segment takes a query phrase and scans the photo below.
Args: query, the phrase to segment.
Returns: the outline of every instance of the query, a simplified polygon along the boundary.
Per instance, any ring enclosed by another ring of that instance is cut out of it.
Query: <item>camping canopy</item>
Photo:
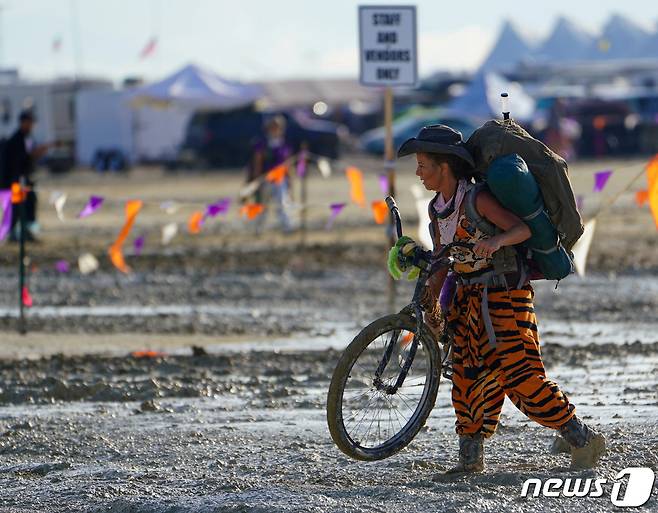
[[[261,87],[227,80],[210,71],[201,68],[195,65],[187,65],[176,73],[158,82],[152,83],[131,92],[131,103],[138,105],[142,104],[159,105],[177,105],[198,110],[229,110],[245,106],[259,99],[263,94]]]
[[[522,121],[529,120],[533,115],[535,108],[535,102],[523,89],[518,83],[511,82],[494,73],[478,72],[464,93],[450,102],[447,107],[451,112],[475,117],[485,120],[495,117],[501,118],[501,110],[500,93],[505,92],[509,93],[511,116],[516,119]]]

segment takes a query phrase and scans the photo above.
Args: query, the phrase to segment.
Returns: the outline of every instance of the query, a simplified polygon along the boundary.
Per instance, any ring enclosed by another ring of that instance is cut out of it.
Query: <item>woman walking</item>
[[[481,472],[484,468],[484,440],[492,436],[497,427],[505,396],[524,414],[541,425],[557,430],[571,447],[572,468],[588,468],[594,466],[605,450],[605,439],[576,417],[575,409],[558,385],[548,379],[542,361],[533,302],[534,293],[523,269],[512,272],[497,272],[493,262],[497,256],[529,238],[532,232],[521,219],[501,205],[491,193],[472,183],[473,159],[465,147],[460,133],[446,126],[434,125],[422,129],[417,137],[406,141],[397,153],[399,157],[415,153],[417,161],[416,174],[426,188],[437,193],[429,206],[435,253],[443,245],[456,241],[474,244],[473,249],[454,248],[450,255],[455,259],[454,270],[457,274],[457,287],[446,317],[454,336],[452,401],[456,416],[456,430],[459,436],[459,464],[447,472]],[[434,310],[447,274],[446,268],[431,276],[427,290]],[[491,236],[480,229],[482,221],[487,223],[499,229]],[[425,318],[430,327],[438,321],[430,314]],[[471,217],[465,215],[468,201],[471,205]],[[479,215],[477,226],[472,218]]]

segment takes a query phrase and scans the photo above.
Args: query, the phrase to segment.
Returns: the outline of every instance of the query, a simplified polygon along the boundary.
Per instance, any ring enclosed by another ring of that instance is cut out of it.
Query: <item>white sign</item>
[[[416,24],[416,6],[359,6],[360,58],[360,83],[369,86],[415,86],[417,79],[417,47]]]

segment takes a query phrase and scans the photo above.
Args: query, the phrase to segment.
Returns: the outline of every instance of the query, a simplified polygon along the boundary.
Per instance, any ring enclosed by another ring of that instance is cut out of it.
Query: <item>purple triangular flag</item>
[[[231,198],[224,198],[214,203],[207,205],[206,210],[205,216],[210,217],[214,217],[218,215],[218,214],[222,214],[226,213],[229,209],[231,204]]]
[[[388,178],[386,174],[380,174],[378,178],[379,182],[379,185],[382,192],[385,196],[388,195],[389,187]]]
[[[77,217],[82,218],[89,216],[100,208],[104,200],[104,198],[100,196],[96,196],[92,195],[85,206],[80,212]]]
[[[331,213],[328,221],[325,227],[327,230],[331,229],[336,218],[339,215],[346,205],[346,203],[335,203],[330,205]]]
[[[4,240],[11,228],[12,218],[11,193],[11,190],[0,190],[0,214],[1,218],[0,227],[0,241]]]
[[[296,168],[296,172],[297,176],[301,178],[305,176],[306,172],[307,162],[307,151],[302,150],[299,155],[297,162]]]
[[[607,183],[613,171],[611,170],[598,171],[600,172],[595,173],[595,181],[593,191],[596,192],[601,192]]]
[[[140,255],[143,249],[145,241],[145,236],[141,235],[134,240],[133,245],[136,257]]]
[[[70,264],[65,260],[60,260],[55,263],[55,268],[58,272],[63,273],[68,273],[70,270]]]

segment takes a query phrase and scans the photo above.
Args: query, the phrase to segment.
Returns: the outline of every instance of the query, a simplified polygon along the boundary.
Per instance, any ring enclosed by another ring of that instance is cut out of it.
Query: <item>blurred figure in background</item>
[[[262,232],[267,218],[269,203],[274,202],[276,206],[280,227],[285,234],[293,231],[289,210],[291,201],[290,194],[290,175],[289,171],[281,183],[273,183],[266,181],[263,177],[274,168],[283,163],[293,155],[292,147],[286,142],[286,120],[281,114],[267,120],[264,125],[264,136],[255,141],[253,159],[249,168],[248,181],[259,179],[263,180],[255,194],[255,201],[265,206],[263,213],[255,220],[258,233]]]
[[[33,178],[36,162],[48,151],[48,145],[35,145],[34,141],[31,136],[36,119],[31,111],[25,110],[19,115],[19,127],[7,141],[4,149],[2,167],[2,178],[0,188],[6,189],[11,188],[11,184],[20,182],[21,177],[25,177],[25,184],[28,190],[25,202],[26,216],[26,240],[31,241],[36,240],[35,233],[39,231],[36,217],[37,203],[37,195],[35,189],[35,182]],[[20,212],[19,205],[15,204],[12,208],[12,228],[10,234],[10,240],[16,242],[19,237],[19,228]]]

